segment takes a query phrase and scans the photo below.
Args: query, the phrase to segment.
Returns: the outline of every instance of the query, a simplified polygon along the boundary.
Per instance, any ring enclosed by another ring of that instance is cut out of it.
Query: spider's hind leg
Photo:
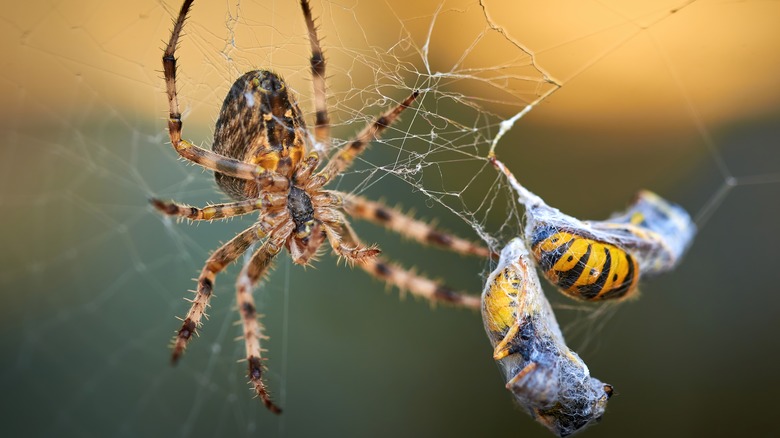
[[[252,294],[253,289],[270,270],[274,258],[283,247],[284,239],[289,232],[285,233],[279,233],[280,237],[276,239],[269,239],[257,250],[239,274],[236,285],[237,303],[242,322],[248,368],[248,376],[256,394],[260,397],[266,407],[272,412],[278,414],[283,411],[273,403],[267,390],[262,375],[265,369],[264,360],[260,343],[261,339],[268,339],[262,334],[263,327],[259,320]]]
[[[408,291],[414,295],[425,298],[432,302],[443,302],[467,308],[479,309],[481,304],[480,297],[457,292],[453,289],[438,282],[417,274],[394,263],[389,262],[378,256],[380,252],[376,246],[366,247],[362,244],[349,223],[344,216],[337,208],[341,206],[341,199],[344,195],[337,192],[324,192],[315,200],[320,206],[319,218],[325,226],[330,243],[335,252],[352,264],[356,264],[371,275],[399,288],[402,292]]]
[[[480,309],[481,301],[479,296],[465,294],[436,281],[418,274],[397,264],[388,261],[381,257],[373,257],[361,261],[358,265],[370,275],[398,288],[403,292],[407,291],[416,296],[424,298],[433,303],[442,302],[457,306],[476,310]]]
[[[478,310],[481,306],[481,297],[462,293],[439,282],[417,274],[412,271],[378,256],[373,256],[360,259],[356,264],[369,274],[384,281],[389,285],[395,286],[403,292],[407,291],[416,296],[424,298],[433,303],[441,302],[453,305]],[[357,247],[361,246],[359,240],[349,224],[344,220],[343,225],[347,230],[342,239]]]
[[[221,272],[228,265],[234,261],[254,243],[260,239],[260,230],[254,226],[242,232],[217,250],[209,257],[198,278],[198,283],[195,297],[191,302],[191,306],[174,340],[172,356],[172,363],[176,364],[183,353],[190,339],[200,326],[213,291],[214,283],[217,274]]]

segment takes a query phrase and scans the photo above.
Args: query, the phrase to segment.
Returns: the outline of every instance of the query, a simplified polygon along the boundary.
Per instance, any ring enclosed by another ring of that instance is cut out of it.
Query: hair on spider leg
[[[410,209],[405,214],[399,206],[389,207],[381,201],[372,201],[358,195],[351,194],[343,197],[343,205],[346,212],[353,217],[366,220],[385,227],[389,230],[398,233],[403,237],[418,242],[423,245],[429,245],[444,249],[448,249],[463,255],[472,255],[484,258],[490,258],[496,256],[486,247],[437,228],[435,219],[429,222],[414,217],[414,210]]]

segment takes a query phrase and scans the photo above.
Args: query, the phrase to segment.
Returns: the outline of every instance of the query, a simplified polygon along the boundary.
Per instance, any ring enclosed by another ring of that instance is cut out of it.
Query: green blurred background
[[[416,87],[427,86],[418,115],[406,115],[399,129],[422,137],[393,136],[374,147],[336,187],[388,201],[476,241],[479,228],[501,245],[518,230],[511,194],[483,159],[500,122],[552,88],[518,45],[535,52],[534,62],[563,86],[515,125],[496,151],[526,186],[560,209],[583,219],[604,217],[624,207],[638,189],[648,188],[688,208],[702,229],[681,266],[672,273],[643,283],[640,299],[602,309],[573,304],[547,288],[570,345],[587,361],[593,375],[617,388],[603,421],[582,436],[770,436],[778,433],[773,415],[777,408],[780,313],[777,216],[780,211],[780,40],[774,27],[780,18],[778,2],[635,2],[485,2],[485,10],[473,2],[403,1],[381,4],[355,1],[312,3],[328,58],[336,138],[346,139],[362,125],[357,111],[374,114]],[[327,254],[313,267],[302,269],[281,256],[270,279],[255,294],[268,334],[268,384],[285,413],[274,417],[252,398],[246,381],[232,288],[237,266],[219,277],[209,320],[179,366],[170,368],[167,344],[187,308],[183,299],[209,252],[251,223],[251,218],[197,225],[164,220],[147,206],[147,197],[158,196],[198,205],[222,200],[209,175],[176,159],[165,132],[166,105],[159,57],[179,2],[32,2],[3,5],[0,129],[0,206],[2,210],[0,385],[3,436],[550,436],[515,406],[497,371],[479,315],[406,298]],[[308,45],[296,2],[197,2],[179,52],[184,137],[208,146],[220,103],[233,78],[249,68],[274,66],[301,95],[301,106],[312,116],[307,67]],[[368,224],[356,223],[364,242],[378,242],[386,255],[462,289],[478,293],[491,264],[419,246]],[[433,22],[429,47],[431,71],[481,72],[480,79],[420,83],[424,42]],[[445,121],[476,127],[470,136],[424,140]],[[501,71],[530,79],[500,81]],[[488,30],[485,14],[506,36]]]

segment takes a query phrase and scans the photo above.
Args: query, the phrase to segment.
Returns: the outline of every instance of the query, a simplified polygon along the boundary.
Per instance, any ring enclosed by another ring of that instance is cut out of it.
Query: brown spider
[[[172,360],[175,364],[200,325],[213,290],[216,275],[254,244],[263,241],[240,272],[236,286],[238,308],[241,316],[251,385],[269,410],[276,413],[282,412],[270,399],[262,379],[263,364],[260,343],[263,336],[251,291],[267,273],[275,256],[285,247],[295,264],[305,265],[311,262],[326,239],[336,254],[390,284],[432,301],[442,301],[477,310],[480,305],[479,297],[458,294],[449,288],[379,258],[380,249],[362,245],[343,214],[376,222],[422,243],[435,244],[460,253],[488,257],[491,253],[487,249],[463,239],[436,230],[431,226],[378,203],[354,195],[323,189],[326,184],[350,166],[355,158],[408,108],[418,95],[416,91],[395,107],[380,116],[343,147],[318,172],[319,156],[314,150],[307,155],[311,140],[301,112],[283,80],[273,72],[262,70],[250,71],[237,79],[226,96],[216,125],[212,151],[200,148],[181,138],[182,124],[176,89],[176,65],[175,50],[188,12],[194,0],[184,0],[162,59],[170,111],[168,125],[171,144],[181,157],[215,172],[216,183],[234,202],[198,208],[154,199],[150,201],[161,213],[193,220],[216,220],[258,211],[260,216],[255,223],[218,249],[209,257],[198,278],[196,295],[180,329],[174,339]],[[322,144],[328,144],[330,129],[325,90],[325,62],[314,25],[308,0],[300,0],[312,51],[311,65],[316,115],[314,140]]]

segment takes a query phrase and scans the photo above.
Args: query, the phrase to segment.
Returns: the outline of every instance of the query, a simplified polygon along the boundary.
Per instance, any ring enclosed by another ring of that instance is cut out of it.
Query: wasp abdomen
[[[576,233],[547,226],[543,226],[533,230],[532,237],[532,251],[546,278],[567,294],[576,298],[592,301],[620,298],[628,295],[634,291],[639,275],[639,267],[635,258],[628,252],[613,244],[586,237]]]

